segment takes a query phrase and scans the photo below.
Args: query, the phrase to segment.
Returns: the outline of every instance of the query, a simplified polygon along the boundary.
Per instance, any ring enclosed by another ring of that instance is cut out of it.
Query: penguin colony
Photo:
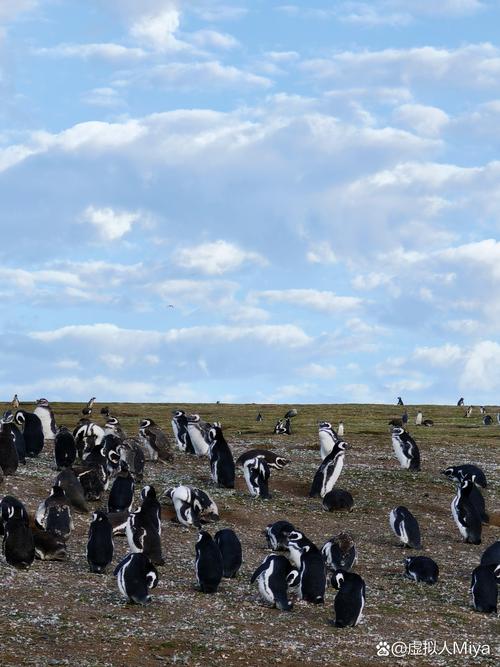
[[[162,540],[162,505],[171,501],[178,525],[199,532],[193,535],[194,572],[200,593],[216,594],[224,578],[237,578],[244,556],[239,536],[228,527],[211,534],[209,526],[223,518],[208,491],[183,484],[158,490],[143,481],[145,460],[168,466],[174,456],[168,435],[150,418],[141,419],[137,435],[129,437],[106,408],[104,427],[91,420],[93,401],[82,412],[84,416],[74,429],[56,426],[54,414],[45,398],[38,400],[36,411],[22,410],[6,413],[0,422],[0,467],[4,476],[14,475],[19,465],[26,465],[26,458],[38,456],[47,442],[53,440],[54,467],[58,472],[52,486],[32,517],[20,498],[7,495],[0,501],[0,532],[3,536],[3,552],[8,565],[28,570],[36,559],[66,560],[73,527],[73,512],[90,514],[86,556],[90,571],[98,575],[113,571],[119,592],[132,604],[149,604],[165,563]],[[326,535],[323,545],[315,545],[300,528],[282,519],[263,527],[263,540],[272,552],[257,565],[249,581],[257,586],[261,600],[285,612],[294,609],[293,598],[312,604],[323,604],[329,590],[336,591],[332,609],[326,621],[338,628],[358,625],[364,612],[367,584],[354,570],[358,561],[358,552],[353,536],[344,531],[335,536]],[[293,456],[290,460],[267,449],[246,450],[235,462],[220,422],[206,423],[199,417],[177,409],[171,416],[173,439],[179,456],[189,455],[207,458],[207,490],[212,485],[233,491],[237,470],[241,470],[250,497],[272,502],[272,480],[287,465],[293,465]],[[481,489],[488,487],[484,471],[470,463],[442,469],[441,474],[455,485],[455,497],[450,497],[451,513],[462,541],[474,545],[482,544],[482,528],[489,519]],[[319,497],[325,511],[350,511],[355,504],[351,492],[336,488],[351,447],[327,421],[318,423],[319,459],[308,497]],[[497,613],[497,583],[500,579],[500,541],[487,547],[471,576],[470,594],[473,608],[483,613]],[[407,506],[401,504],[389,512],[388,523],[403,548],[421,550],[424,543],[418,521]],[[401,468],[417,476],[422,465],[417,442],[402,426],[391,424],[392,448]],[[432,585],[439,580],[439,565],[430,557],[417,555],[404,558],[400,573],[407,579]],[[113,568],[118,537],[125,536],[129,553]],[[140,493],[139,505],[134,506],[135,491]],[[287,412],[288,422],[296,415]],[[39,407],[47,413],[37,416]],[[289,435],[289,429],[275,434]]]

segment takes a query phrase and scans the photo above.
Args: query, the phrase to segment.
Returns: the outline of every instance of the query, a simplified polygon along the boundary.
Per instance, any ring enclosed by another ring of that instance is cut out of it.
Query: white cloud
[[[393,115],[396,121],[406,126],[424,136],[435,137],[439,136],[450,120],[449,116],[443,110],[436,107],[417,104],[405,104],[396,108]]]
[[[460,387],[462,391],[468,390],[469,391],[478,390],[484,393],[492,390],[496,390],[500,389],[500,346],[497,342],[485,340],[475,344],[468,353],[464,368],[460,378]]]
[[[299,369],[299,372],[303,375],[309,377],[328,380],[336,376],[337,372],[337,368],[331,365],[315,363],[311,363]]]
[[[196,246],[178,249],[174,255],[174,260],[178,266],[207,275],[221,275],[228,272],[234,271],[246,263],[250,263],[263,266],[267,263],[265,259],[257,253],[244,250],[232,243],[222,240],[205,243]]]
[[[109,368],[113,370],[118,370],[122,368],[125,364],[126,360],[124,356],[108,353],[100,356],[100,360]]]
[[[183,42],[178,40],[175,35],[180,25],[180,15],[178,10],[174,7],[170,6],[157,13],[148,14],[138,17],[136,21],[130,26],[130,33],[133,38],[151,47],[160,52],[178,51],[187,47]]]
[[[160,65],[151,70],[148,76],[154,82],[170,87],[188,89],[211,86],[226,87],[246,87],[266,89],[272,87],[272,82],[269,78],[251,73],[233,65],[226,65],[216,60],[199,62],[172,62],[165,65]]]
[[[81,368],[79,361],[78,361],[74,359],[68,359],[62,359],[56,362],[55,365],[57,367],[66,370],[77,370]]]
[[[112,61],[137,60],[142,60],[148,55],[143,49],[137,48],[127,47],[120,44],[110,43],[88,43],[86,44],[61,44],[51,47],[38,48],[33,51],[37,55],[45,55],[66,58],[80,58],[84,59],[95,58]]]
[[[264,300],[273,303],[286,303],[301,307],[310,308],[321,312],[332,313],[343,312],[359,308],[362,304],[363,300],[357,297],[345,296],[339,296],[332,292],[328,291],[322,291],[311,289],[287,289],[285,290],[269,290],[252,293],[252,296],[259,300]]]
[[[363,290],[371,290],[386,285],[392,281],[393,277],[384,273],[373,272],[364,275],[360,274],[354,277],[351,281],[352,286],[356,289]]]
[[[423,361],[435,367],[447,367],[462,360],[463,356],[463,352],[458,345],[448,343],[442,346],[430,347],[418,347],[414,350],[413,357],[413,361]]]
[[[126,234],[131,231],[133,224],[137,222],[140,218],[139,212],[116,211],[109,207],[99,208],[92,206],[88,206],[82,214],[82,221],[94,225],[101,239],[105,241],[112,241],[120,239]]]
[[[307,261],[314,264],[333,264],[337,262],[337,258],[329,243],[327,241],[310,248],[306,255]]]
[[[102,107],[106,108],[119,106],[124,104],[124,101],[116,90],[110,87],[101,87],[99,88],[95,88],[84,93],[81,98],[84,103],[93,106]]]
[[[194,32],[189,35],[189,40],[197,46],[205,48],[214,48],[226,50],[234,49],[239,46],[238,40],[230,34],[220,32],[213,30],[204,29]]]

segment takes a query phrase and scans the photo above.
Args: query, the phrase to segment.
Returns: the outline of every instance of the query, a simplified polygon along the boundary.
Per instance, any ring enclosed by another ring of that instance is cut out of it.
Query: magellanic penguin
[[[57,429],[55,419],[54,413],[50,405],[48,400],[44,398],[41,398],[36,401],[36,406],[34,413],[39,417],[42,424],[44,439],[48,441],[54,440]]]
[[[210,457],[211,475],[214,482],[219,486],[225,488],[234,488],[235,482],[235,465],[232,453],[230,448],[224,437],[221,426],[219,422],[215,422],[210,430],[208,435],[210,452]]]
[[[66,468],[58,474],[54,483],[58,486],[62,487],[66,497],[69,501],[72,507],[81,513],[89,513],[89,508],[85,496],[84,488],[72,468]]]
[[[133,502],[135,484],[127,463],[124,461],[120,461],[120,470],[112,484],[108,499],[108,512],[121,512],[130,510]]]
[[[289,534],[295,531],[295,527],[288,521],[280,520],[268,525],[264,531],[264,533],[268,546],[271,550],[278,551],[282,550],[287,551],[288,549],[288,538]]]
[[[318,548],[299,531],[294,531],[288,535],[288,546],[290,554],[295,553],[295,558],[299,557],[298,593],[300,598],[308,602],[315,604],[323,604],[326,585],[326,576],[325,565],[322,554]]]
[[[108,417],[104,426],[104,435],[112,434],[124,440],[127,436],[127,434],[122,427],[118,419],[114,416],[108,416]]]
[[[464,399],[462,396],[457,402],[457,406],[459,407],[463,407],[464,405]]]
[[[25,517],[16,512],[14,507],[11,506],[8,510],[9,517],[3,523],[3,551],[8,564],[19,569],[29,569],[33,562],[35,557],[35,545],[32,531],[27,522]]]
[[[341,532],[336,536],[327,541],[323,546],[321,550],[327,569],[332,571],[341,570],[350,571],[357,561],[357,553],[354,541],[352,535],[346,532]]]
[[[102,511],[98,511],[93,513],[88,535],[87,550],[87,559],[91,572],[100,574],[105,572],[108,565],[112,562],[114,549],[113,538],[112,540],[113,532],[112,525],[108,519],[106,513]]]
[[[11,411],[7,411],[2,417],[1,422],[1,429],[11,434],[17,453],[19,464],[24,465],[26,464],[26,446],[24,436],[22,432],[14,421],[14,415]]]
[[[459,530],[466,543],[477,544],[481,544],[482,522],[481,517],[476,505],[472,502],[470,497],[474,486],[473,482],[469,480],[463,480],[457,488],[457,492],[451,504],[452,515]]]
[[[338,570],[332,574],[331,584],[338,592],[334,601],[334,605],[335,619],[331,620],[330,624],[340,628],[345,627],[355,627],[360,621],[365,604],[366,594],[365,583],[361,576],[355,573],[342,570]]]
[[[254,457],[245,461],[243,466],[244,476],[249,491],[252,497],[259,497],[263,499],[267,499],[270,498],[268,483],[270,475],[270,469],[265,459],[260,457]]]
[[[422,425],[423,418],[423,414],[421,410],[418,410],[417,413],[415,420],[415,425],[418,426]]]
[[[291,435],[292,432],[291,425],[291,421],[289,417],[285,419],[279,419],[276,424],[274,428],[274,434],[279,435],[284,435],[282,434]]]
[[[349,446],[345,441],[339,440],[334,446],[332,450],[320,465],[314,477],[310,492],[308,497],[315,497],[319,495],[323,498],[332,490],[342,471],[344,463],[345,453]]]
[[[400,406],[404,406],[404,404],[402,399],[399,395],[397,398],[397,405]]]
[[[287,590],[289,585],[294,585],[298,578],[298,572],[285,556],[272,554],[267,556],[261,564],[254,572],[251,578],[250,583],[258,582],[259,592],[263,600],[283,611],[290,611],[292,608],[292,604],[288,599]]]
[[[194,453],[198,456],[209,456],[210,447],[209,446],[209,432],[212,424],[203,421],[198,414],[192,414],[187,417],[187,429],[194,449]]]
[[[186,527],[194,526],[200,529],[202,522],[215,521],[219,521],[219,516],[218,509],[216,504],[208,494],[200,489],[184,485],[179,486],[168,489],[165,493],[172,501],[176,514],[176,520],[182,525]]]
[[[86,419],[81,419],[73,432],[73,434],[79,457],[83,459],[84,454],[92,450],[93,447],[100,445],[104,437],[104,429],[96,423]]]
[[[246,460],[252,459],[257,457],[264,458],[268,466],[277,470],[281,470],[292,461],[283,457],[270,450],[262,449],[251,449],[240,455],[236,461],[236,466],[240,466],[243,467]]]
[[[16,410],[19,408],[20,404],[17,393],[16,393],[13,398],[11,402],[11,405],[14,410]]]
[[[394,427],[391,432],[393,448],[402,468],[415,472],[420,471],[421,467],[420,454],[419,450],[413,438],[401,427]]]
[[[439,568],[436,562],[431,558],[424,556],[414,556],[405,558],[405,572],[404,576],[409,579],[419,582],[423,582],[431,585],[437,582],[439,575]]]
[[[56,432],[54,444],[54,455],[56,466],[58,470],[72,466],[76,459],[77,451],[75,440],[73,435],[66,426],[60,426]]]
[[[500,582],[500,566],[480,565],[473,570],[472,574],[470,591],[472,600],[472,604],[475,610],[484,613],[497,613],[498,585]]]
[[[5,495],[0,502],[0,535],[4,535],[4,526],[7,521],[12,518],[18,518],[23,520],[28,526],[29,522],[29,516],[25,506],[16,496]]]
[[[500,540],[497,540],[487,547],[483,553],[481,557],[480,565],[493,565],[495,566],[500,565]]]
[[[19,458],[17,449],[15,443],[15,437],[9,425],[0,420],[0,467],[4,476],[14,475],[17,470],[19,463]]]
[[[144,453],[138,439],[131,437],[123,440],[118,447],[119,460],[126,462],[136,482],[141,482],[143,478],[145,463]],[[117,463],[117,473],[119,467]]]
[[[405,506],[398,506],[390,512],[389,518],[391,527],[396,536],[401,540],[403,546],[416,549],[422,549],[420,531],[418,523],[416,519],[410,511]]]
[[[117,578],[118,587],[123,596],[133,603],[137,604],[146,605],[152,601],[148,591],[158,585],[158,573],[155,567],[147,556],[143,553],[133,553],[126,556],[117,566],[114,571],[114,574]]]
[[[96,399],[96,397],[91,397],[84,408],[81,411],[84,416],[89,416],[91,415],[93,406]]]
[[[153,419],[149,418],[141,419],[139,433],[141,438],[141,442],[145,448],[148,460],[156,461],[158,459],[165,462],[170,462],[174,459],[171,451],[170,444],[165,433],[156,423]]]
[[[15,423],[23,428],[23,434],[25,442],[26,452],[26,456],[31,457],[37,457],[42,450],[44,445],[44,435],[42,425],[42,423],[37,415],[23,410],[18,410],[15,414],[14,419]]]
[[[171,422],[174,435],[178,449],[183,452],[187,453],[194,454],[195,452],[188,430],[188,420],[185,412],[181,410],[174,410],[172,413],[172,418]]]
[[[198,585],[203,593],[216,593],[223,576],[223,558],[218,546],[208,531],[200,531],[195,547],[196,556],[195,561],[195,568]]]
[[[322,504],[323,509],[327,511],[350,511],[354,505],[354,499],[349,491],[334,488],[323,497]]]
[[[321,459],[324,460],[332,451],[334,447],[340,440],[337,433],[333,428],[330,422],[326,421],[319,422],[318,432],[320,444],[320,451]]]
[[[130,549],[134,553],[142,553],[146,554],[154,565],[163,565],[165,561],[162,555],[161,536],[161,508],[156,496],[156,492],[153,486],[148,485],[143,488],[141,492],[142,503],[140,508],[131,514],[126,529],[126,533]]]
[[[231,529],[226,528],[218,531],[214,536],[214,540],[219,548],[223,559],[223,578],[235,578],[242,564],[242,547],[239,539],[235,532]]]
[[[450,466],[440,472],[450,480],[458,484],[460,484],[463,480],[467,479],[474,482],[475,485],[482,488],[487,488],[487,480],[484,471],[476,465],[470,464],[465,464],[457,466]]]
[[[39,505],[35,517],[37,525],[65,541],[69,536],[74,527],[69,502],[61,486],[53,486],[49,497]]]

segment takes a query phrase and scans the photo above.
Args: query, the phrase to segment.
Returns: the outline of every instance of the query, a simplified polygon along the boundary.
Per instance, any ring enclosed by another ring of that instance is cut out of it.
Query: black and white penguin
[[[492,425],[493,421],[493,418],[489,415],[485,415],[483,418],[483,425],[487,426]]]
[[[293,418],[298,415],[298,410],[294,408],[292,408],[285,413],[284,418],[285,419],[289,419]]]
[[[469,406],[466,411],[464,415],[464,418],[470,418],[472,415],[473,410],[472,406]]]
[[[275,551],[288,550],[288,538],[289,534],[295,531],[295,527],[290,522],[281,520],[268,525],[264,531],[267,542],[269,548]]]
[[[133,477],[130,472],[128,465],[125,461],[120,461],[120,470],[112,484],[108,499],[108,512],[115,512],[130,511],[133,501],[135,485]]]
[[[209,456],[210,447],[209,446],[209,432],[212,424],[203,421],[198,414],[192,414],[187,417],[187,429],[194,449],[194,453],[198,456]]]
[[[108,417],[104,426],[104,435],[111,434],[123,439],[127,438],[127,434],[122,427],[118,419],[114,416],[108,416]]]
[[[19,463],[19,458],[17,449],[15,443],[15,437],[9,425],[0,420],[0,467],[4,476],[14,475],[17,470]]]
[[[158,460],[169,462],[173,461],[173,455],[171,451],[170,444],[165,433],[156,423],[152,418],[146,418],[141,420],[139,427],[139,432],[142,443],[146,451],[146,459],[154,461]]]
[[[214,539],[220,550],[223,561],[223,578],[235,578],[242,564],[242,547],[239,539],[235,532],[231,529],[222,529],[215,534]]]
[[[244,477],[249,491],[252,497],[259,497],[263,499],[267,499],[270,498],[268,483],[270,475],[270,469],[265,459],[260,457],[254,457],[245,461],[243,467]]]
[[[482,522],[481,517],[476,506],[470,497],[474,486],[473,482],[469,480],[463,480],[458,487],[456,495],[452,501],[451,506],[452,515],[459,530],[466,543],[477,544],[481,544]]]
[[[89,452],[96,446],[101,444],[105,434],[103,428],[94,422],[87,419],[81,419],[73,432],[78,454],[81,460],[83,458],[85,453]]]
[[[289,417],[285,419],[279,419],[276,424],[274,428],[274,434],[279,435],[284,435],[282,434],[291,435],[292,432],[291,425],[291,421]]]
[[[260,411],[257,415],[256,420],[257,422],[261,422],[263,421],[263,417]]]
[[[164,493],[172,500],[176,514],[176,520],[182,525],[186,527],[194,526],[200,528],[202,522],[213,521],[218,521],[219,517],[217,505],[208,494],[200,489],[184,485],[180,485],[169,489]]]
[[[390,512],[389,520],[391,528],[395,534],[401,541],[404,547],[422,549],[420,531],[418,523],[416,519],[410,511],[405,506],[398,506]]]
[[[288,535],[288,546],[290,555],[294,554],[294,561],[297,562],[297,557],[300,553],[298,584],[298,593],[300,598],[308,602],[315,604],[323,604],[326,585],[326,576],[325,565],[322,554],[318,548],[299,531],[294,531]]]
[[[349,446],[345,441],[339,440],[333,447],[332,451],[328,454],[319,467],[314,477],[309,495],[309,497],[314,497],[319,496],[323,497],[332,490],[342,471],[344,464],[345,453]]]
[[[82,513],[89,513],[89,508],[86,501],[84,488],[72,468],[66,468],[57,475],[54,484],[63,488],[66,497],[73,508]]]
[[[126,529],[126,533],[130,549],[134,553],[143,553],[148,556],[154,565],[163,565],[165,561],[162,555],[161,536],[161,506],[157,499],[154,487],[148,485],[143,488],[141,492],[142,503],[140,508],[131,514]]]
[[[479,486],[474,483],[475,479],[474,474],[469,481],[472,482],[471,486],[469,488],[469,495],[468,497],[471,504],[474,505],[480,517],[483,524],[489,524],[489,516],[486,510],[485,501]],[[468,477],[462,475],[462,481],[468,480]]]
[[[16,393],[13,398],[11,402],[11,405],[14,410],[16,410],[19,408],[20,404],[17,393]]]
[[[323,546],[321,550],[327,569],[332,571],[341,570],[350,571],[357,561],[357,552],[353,538],[351,534],[346,532],[341,532],[326,542]]]
[[[29,525],[29,516],[25,506],[16,496],[5,495],[0,502],[0,535],[4,535],[4,525],[8,520],[13,518],[22,519],[26,525]]]
[[[172,418],[171,422],[174,435],[178,449],[186,453],[194,454],[195,452],[188,430],[188,421],[185,412],[181,410],[174,410],[172,413]]]
[[[146,605],[152,601],[148,591],[157,586],[158,582],[158,572],[148,557],[143,553],[133,553],[126,556],[117,566],[114,571],[114,574],[117,578],[118,587],[123,596],[133,603],[137,604]]]
[[[23,515],[21,515],[11,506],[8,510],[9,517],[3,524],[3,550],[5,558],[8,564],[19,569],[29,569],[33,562],[35,557],[35,545],[32,531]]]
[[[318,430],[320,445],[320,451],[321,459],[324,460],[332,451],[335,445],[340,439],[337,432],[333,428],[331,423],[327,421],[323,421],[319,423]]]
[[[397,405],[400,406],[404,406],[404,404],[401,397],[399,395],[397,398]]]
[[[334,489],[329,492],[323,497],[322,504],[323,509],[327,511],[350,511],[354,505],[354,500],[350,492],[340,489]]]
[[[474,569],[472,573],[470,590],[473,608],[477,611],[485,613],[497,613],[498,584],[500,580],[500,566],[480,565]]]
[[[288,599],[287,590],[289,585],[294,585],[298,578],[298,572],[285,556],[272,554],[267,556],[261,564],[254,572],[251,578],[250,583],[258,582],[258,586],[261,597],[267,602],[283,611],[290,611],[292,608],[292,604]]]
[[[108,565],[112,562],[114,549],[113,540],[113,530],[105,512],[101,511],[95,511],[92,516],[92,521],[89,528],[87,547],[87,559],[91,572],[98,573],[104,573]]]
[[[15,414],[14,419],[15,423],[23,428],[23,434],[25,442],[26,452],[26,456],[31,457],[37,457],[42,450],[44,445],[44,436],[41,421],[37,415],[23,410],[18,410]]]
[[[410,435],[410,434],[401,427],[394,427],[391,432],[392,442],[394,452],[399,461],[402,468],[415,472],[421,470],[420,453],[415,441]]]
[[[283,457],[270,450],[260,449],[251,449],[240,455],[236,461],[236,465],[243,467],[246,460],[248,460],[257,457],[264,458],[268,466],[277,470],[281,470],[292,461]]]
[[[105,466],[101,464],[86,464],[74,468],[74,471],[84,490],[85,498],[90,501],[96,501],[100,499],[106,488],[108,479]]]
[[[423,418],[423,414],[421,410],[418,410],[415,419],[415,425],[417,426],[422,425]]]
[[[36,401],[36,406],[34,413],[39,417],[42,424],[44,439],[48,441],[54,440],[57,429],[55,419],[54,413],[50,405],[48,400],[44,398],[41,398]]]
[[[470,464],[465,464],[457,466],[450,466],[440,472],[455,483],[460,484],[463,480],[467,479],[474,482],[475,485],[483,488],[487,488],[487,480],[484,471],[476,465]]]
[[[500,565],[500,540],[497,541],[488,546],[482,554],[480,564],[483,565],[493,565],[495,566]]]
[[[145,459],[143,450],[138,439],[132,437],[124,439],[118,447],[119,460],[126,462],[136,482],[141,482],[143,478],[145,463]],[[118,472],[118,462],[117,464],[116,472]]]
[[[457,406],[459,407],[463,407],[464,405],[464,399],[462,396],[457,402]]]
[[[56,466],[58,470],[72,466],[76,459],[77,451],[75,440],[73,435],[69,429],[64,426],[60,426],[56,433],[54,443],[54,455]]]
[[[58,486],[53,486],[49,497],[39,505],[35,515],[35,520],[37,525],[65,541],[69,536],[74,527],[72,519],[70,505],[62,487]]]
[[[361,576],[355,573],[342,570],[339,570],[333,573],[331,581],[332,586],[338,591],[334,601],[334,605],[335,619],[328,622],[336,627],[355,627],[360,621],[365,604],[366,594],[365,583]]]
[[[10,410],[4,413],[1,421],[6,432],[10,432],[14,441],[14,444],[17,452],[19,464],[24,465],[26,464],[26,448],[24,436],[22,432],[14,421],[14,415]]]
[[[234,489],[235,479],[235,465],[232,453],[230,448],[224,437],[220,423],[215,422],[209,432],[210,463],[212,479],[219,487]]]
[[[89,416],[91,415],[93,406],[96,399],[96,397],[91,397],[84,408],[81,411],[84,416]]]
[[[419,582],[423,582],[431,585],[437,582],[439,575],[439,568],[436,562],[431,558],[424,556],[405,557],[405,572],[404,576],[409,579]]]
[[[200,531],[195,547],[196,554],[195,565],[196,576],[200,589],[203,593],[216,593],[223,576],[223,558],[219,547],[207,531]]]
[[[340,420],[337,429],[337,434],[341,439],[344,435],[345,430],[344,426],[344,422]]]

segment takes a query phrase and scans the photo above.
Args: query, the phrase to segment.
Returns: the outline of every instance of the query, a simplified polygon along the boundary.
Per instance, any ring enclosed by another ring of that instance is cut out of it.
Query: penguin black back
[[[112,562],[114,548],[112,536],[113,530],[110,522],[105,512],[98,511],[93,514],[92,521],[89,528],[89,533],[87,545],[87,559],[91,571],[97,573],[104,573],[107,567]]]
[[[235,532],[231,529],[223,529],[215,533],[214,540],[219,548],[223,559],[223,578],[235,578],[242,564],[242,547],[239,539]]]
[[[223,576],[223,558],[220,550],[217,544],[207,531],[200,531],[198,539],[195,547],[196,555],[195,566],[197,579],[200,589],[204,593],[216,593]]]

